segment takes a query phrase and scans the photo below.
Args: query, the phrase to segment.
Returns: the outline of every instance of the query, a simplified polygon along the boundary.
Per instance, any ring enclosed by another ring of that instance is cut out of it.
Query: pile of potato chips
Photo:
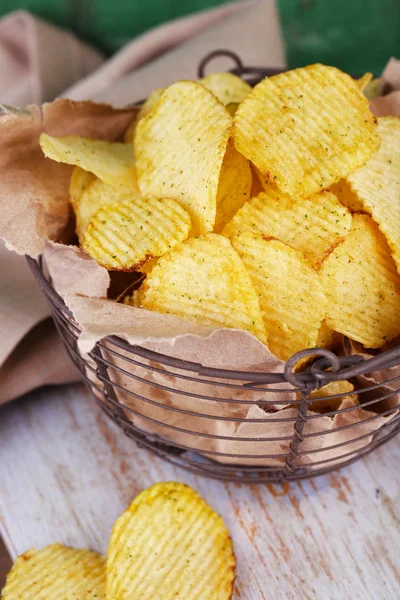
[[[236,563],[231,539],[222,519],[195,491],[185,484],[171,482],[154,485],[137,496],[128,508],[117,520],[112,531],[107,558],[88,550],[76,550],[56,543],[41,550],[30,550],[18,558],[8,576],[2,595],[2,600],[153,600],[230,600],[232,597]]]
[[[41,145],[46,157],[75,166],[69,195],[76,217],[76,231],[80,246],[95,260],[110,271],[136,271],[147,275],[137,291],[120,300],[131,306],[173,315],[207,324],[246,330],[265,343],[278,358],[285,360],[299,350],[321,346],[330,348],[343,334],[369,348],[378,348],[400,336],[400,118],[392,117],[374,118],[362,89],[371,84],[369,74],[357,81],[335,68],[317,64],[266,78],[253,88],[231,73],[212,74],[199,81],[180,81],[163,90],[155,90],[142,106],[120,143],[74,137],[55,138],[42,134]]]

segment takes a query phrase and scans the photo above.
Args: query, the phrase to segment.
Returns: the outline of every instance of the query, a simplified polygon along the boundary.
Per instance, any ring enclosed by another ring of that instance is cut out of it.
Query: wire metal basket
[[[214,368],[152,351],[140,346],[133,346],[115,335],[100,341],[89,355],[81,354],[77,342],[80,331],[70,312],[45,275],[41,259],[27,258],[30,267],[42,290],[49,301],[56,326],[69,355],[100,406],[138,445],[175,464],[199,474],[213,478],[246,482],[280,482],[319,475],[357,460],[400,432],[400,346],[367,358],[359,354],[339,356],[325,349],[308,349],[298,353],[287,361],[281,373],[248,372]],[[348,379],[354,386],[354,391],[313,398],[310,393],[330,383]],[[236,62],[235,73],[246,76],[249,82],[254,83],[274,71],[258,68],[245,68],[235,54],[222,51]],[[307,371],[296,373],[295,366],[299,360],[314,357]],[[211,53],[199,66],[199,75],[203,77],[206,65],[217,53]]]

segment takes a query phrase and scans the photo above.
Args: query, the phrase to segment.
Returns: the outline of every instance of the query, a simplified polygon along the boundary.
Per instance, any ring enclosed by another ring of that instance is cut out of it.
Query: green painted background
[[[390,56],[395,55],[400,56],[400,0],[278,0],[290,67],[299,66],[317,61],[336,65],[348,71],[358,73],[368,70],[379,73]],[[107,53],[112,53],[134,37],[153,26],[172,18],[221,4],[229,0],[0,0],[0,15],[23,8],[61,26],[69,28]]]

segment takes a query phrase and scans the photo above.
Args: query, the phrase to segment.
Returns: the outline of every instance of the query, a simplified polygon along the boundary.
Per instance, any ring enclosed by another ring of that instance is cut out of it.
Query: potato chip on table
[[[206,234],[199,237],[189,239],[161,258],[146,279],[141,288],[141,306],[146,309],[162,313],[175,315],[212,325],[241,329],[248,331],[265,343],[266,341],[264,325],[257,296],[247,272],[239,256],[232,246],[229,240],[216,234]]]
[[[232,119],[224,108],[211,92],[198,83],[183,81],[172,85],[164,91],[158,103],[138,124],[135,135],[134,143],[138,184],[143,195],[175,198],[189,213],[192,219],[193,234],[197,235],[214,230],[218,184],[222,164],[231,130]]]
[[[382,140],[380,148],[363,167],[350,174],[347,179],[352,191],[356,196],[364,211],[370,213],[372,217],[386,237],[398,269],[400,272],[400,117],[379,117],[378,122],[378,132]]]
[[[280,241],[273,239],[267,240],[260,234],[243,233],[232,238],[232,243],[240,255],[250,276],[258,296],[267,334],[269,348],[274,355],[285,361],[298,351],[316,346],[319,330],[326,313],[326,299],[317,273],[303,254]]]
[[[214,232],[220,233],[223,228],[250,197],[252,185],[252,174],[249,161],[237,151],[232,141],[230,141],[227,147],[221,169],[218,187],[217,200],[216,216],[214,228]]]
[[[375,222],[368,215],[354,214],[351,231],[345,241],[334,250],[321,267],[320,276],[328,302],[326,322],[329,327],[361,343],[367,348],[377,348],[400,335],[400,278],[386,240]]]
[[[76,217],[76,233],[81,244],[83,241],[83,236],[87,228],[91,218],[99,209],[107,205],[125,201],[134,200],[139,197],[138,192],[132,190],[116,188],[110,185],[105,183],[99,179],[95,179],[81,194],[79,198],[76,198],[73,204]]]
[[[78,550],[62,546],[61,544],[55,544],[40,550],[32,549],[20,556],[15,562],[7,578],[6,584],[2,591],[2,600],[106,600],[106,565],[104,557],[88,550]]]
[[[368,102],[350,76],[333,67],[317,64],[284,73],[265,79],[255,86],[242,102],[234,116],[234,138],[237,149],[257,166],[262,174],[277,185],[280,190],[292,196],[309,196],[326,188],[364,164],[379,147],[379,137],[376,131],[376,120],[369,109]]]
[[[136,179],[132,144],[111,142],[75,136],[53,137],[43,133],[40,137],[40,145],[45,156],[59,162],[77,166],[96,175],[101,180],[115,187],[128,189],[139,192]]]
[[[303,253],[310,261],[317,269],[329,253],[341,242],[345,239],[350,230],[352,217],[348,210],[339,202],[335,195],[327,191],[313,195],[309,198],[295,197],[291,198],[278,190],[275,186],[270,185],[268,190],[253,198],[241,208],[223,230],[223,235],[230,237],[246,232],[262,234],[266,237],[274,237],[284,242]]]
[[[238,76],[228,72],[223,72],[219,73],[212,73],[199,80],[201,84],[212,92],[224,106],[237,105],[243,100],[252,89],[250,85]]]
[[[115,523],[111,536],[107,562],[107,598],[114,600],[205,600],[230,600],[232,596],[236,562],[230,537],[222,518],[190,487],[181,483],[159,483],[140,493]]]
[[[191,227],[191,221],[189,215],[175,200],[167,198],[138,198],[108,205],[98,210],[90,219],[87,227],[83,235],[82,244],[83,249],[101,265],[110,270],[117,270],[126,271],[139,270],[142,265],[155,257],[161,256],[180,242],[186,239]]]

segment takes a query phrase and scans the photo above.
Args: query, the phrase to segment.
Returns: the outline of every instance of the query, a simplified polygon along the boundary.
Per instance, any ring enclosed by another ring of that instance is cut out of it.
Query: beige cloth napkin
[[[247,0],[200,13],[168,23],[141,36],[103,64],[101,55],[69,33],[47,24],[22,11],[10,15],[0,21],[0,102],[22,106],[29,103],[40,103],[61,94],[74,99],[91,99],[109,102],[121,106],[142,99],[155,87],[161,87],[178,79],[196,77],[197,66],[202,57],[210,51],[223,48],[235,51],[247,65],[253,64],[280,68],[286,66],[278,19],[274,0]],[[0,242],[0,405],[42,384],[75,382],[78,378],[48,316],[50,312],[45,300],[23,259],[11,253]],[[230,68],[232,64],[225,60],[212,63],[213,70]]]

